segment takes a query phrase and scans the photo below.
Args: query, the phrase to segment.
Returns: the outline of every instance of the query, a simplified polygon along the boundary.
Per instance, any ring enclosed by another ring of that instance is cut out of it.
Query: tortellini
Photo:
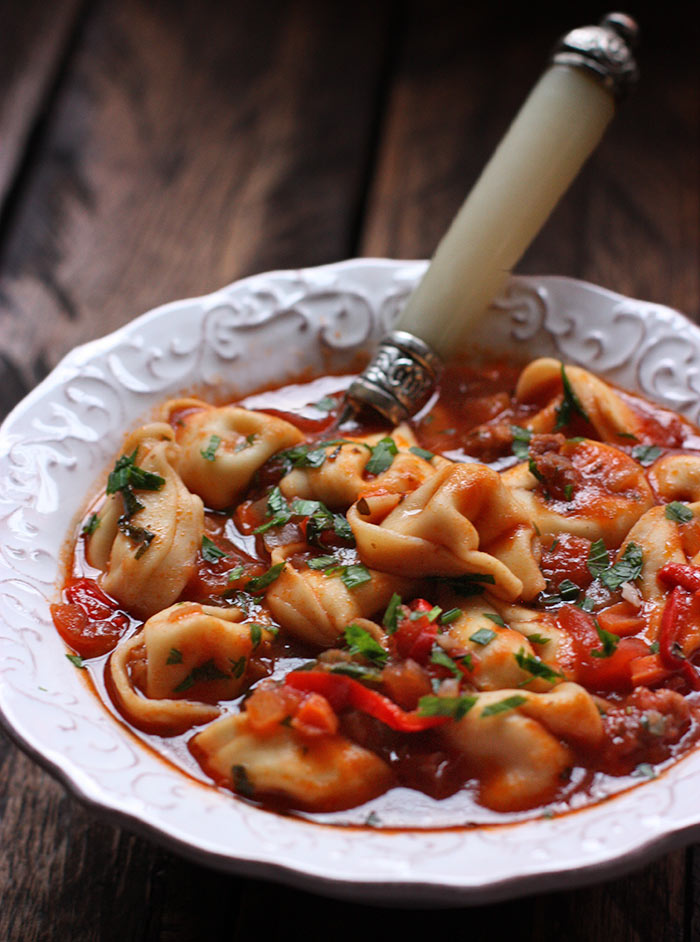
[[[442,734],[446,741],[459,750],[479,773],[481,802],[496,810],[522,810],[550,800],[561,787],[563,775],[572,762],[572,753],[567,744],[595,748],[603,737],[603,727],[601,717],[591,696],[579,685],[566,682],[547,693],[532,693],[521,689],[502,689],[478,694],[476,703],[461,720],[443,727]]]
[[[502,473],[501,479],[521,505],[525,514],[536,526],[542,537],[552,537],[562,533],[571,533],[593,541],[602,538],[609,547],[619,546],[631,527],[654,504],[653,494],[640,465],[615,447],[588,439],[566,442],[559,451],[573,468],[576,483],[572,484],[569,499],[553,499],[547,490],[547,483],[539,481],[526,462]]]
[[[247,488],[254,474],[274,453],[291,447],[304,440],[301,432],[294,426],[280,418],[234,406],[215,408],[195,399],[172,403],[169,407],[169,414],[183,413],[176,425],[176,437],[180,447],[177,468],[188,489],[201,497],[206,505],[216,510],[231,507]]]
[[[346,626],[356,619],[368,617],[385,608],[393,593],[408,593],[412,587],[410,580],[385,573],[370,570],[368,579],[351,588],[346,586],[339,574],[329,576],[323,572],[310,569],[297,569],[293,563],[294,554],[304,547],[290,546],[272,550],[272,565],[285,564],[282,572],[267,591],[266,600],[275,619],[287,630],[297,637],[310,643],[326,647],[336,643]]]
[[[368,565],[384,571],[415,576],[439,576],[482,575],[493,584],[493,594],[512,601],[519,597],[531,598],[544,588],[545,584],[537,565],[538,548],[535,533],[526,513],[502,482],[498,473],[483,465],[466,464],[443,467],[416,490],[403,498],[395,493],[364,497],[349,510],[348,519],[356,539],[360,558]]]
[[[118,703],[133,724],[143,729],[168,733],[182,731],[190,726],[208,722],[220,714],[216,702],[235,698],[248,685],[250,661],[256,650],[269,641],[269,630],[263,626],[243,622],[243,613],[237,608],[225,609],[185,601],[158,613],[145,623],[143,630],[120,644],[110,658],[109,674]]]
[[[550,432],[554,430],[557,422],[556,409],[561,400],[563,388],[563,369],[571,390],[602,441],[618,444],[643,437],[642,421],[614,389],[585,369],[570,365],[563,366],[561,362],[550,358],[541,358],[530,363],[522,371],[516,389],[516,397],[519,401],[542,404],[543,408],[526,423],[533,432]]]
[[[134,455],[134,462],[139,468],[162,478],[162,483],[156,490],[139,489],[136,484],[132,492],[140,507],[130,514],[122,490],[109,495],[98,513],[96,526],[88,539],[86,553],[89,564],[102,572],[101,584],[106,592],[139,617],[146,618],[173,603],[179,596],[193,573],[204,530],[203,504],[199,497],[189,492],[176,470],[180,452],[171,427],[164,423],[153,423],[140,428],[127,439],[124,448],[126,456]]]
[[[446,464],[446,460],[436,455],[431,461],[408,450],[417,445],[415,437],[407,426],[399,426],[390,435],[398,451],[389,468],[373,477],[368,477],[364,472],[371,455],[371,450],[385,435],[379,434],[353,439],[326,446],[326,459],[320,467],[297,468],[289,472],[280,482],[280,490],[286,497],[319,500],[333,510],[345,510],[362,494],[380,491],[401,494],[409,493],[434,474],[437,468]]]
[[[194,739],[193,748],[203,766],[215,781],[228,786],[249,797],[264,795],[285,799],[300,807],[315,811],[335,811],[361,804],[382,793],[392,784],[393,776],[390,767],[374,753],[338,734],[307,738],[291,728],[280,726],[264,735],[252,729],[246,713],[225,717],[210,725]]]

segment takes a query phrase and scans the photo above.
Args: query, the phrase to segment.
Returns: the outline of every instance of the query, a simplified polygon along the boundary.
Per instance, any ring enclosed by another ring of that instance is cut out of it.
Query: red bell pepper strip
[[[353,708],[369,714],[394,730],[407,733],[418,732],[445,724],[449,718],[444,716],[422,716],[416,711],[405,711],[390,699],[365,687],[357,681],[344,675],[332,674],[320,671],[291,671],[285,678],[285,684],[298,690],[321,693],[327,699],[336,712],[349,708]]]
[[[700,567],[693,566],[689,564],[673,563],[668,563],[658,572],[658,578],[669,585],[680,586],[691,592],[695,592],[700,591]]]
[[[682,673],[692,688],[700,691],[700,675],[690,662],[678,654],[674,647],[679,630],[688,618],[693,597],[679,584],[672,591],[663,612],[659,637],[659,654],[662,664],[668,669]],[[695,568],[678,566],[678,568]]]

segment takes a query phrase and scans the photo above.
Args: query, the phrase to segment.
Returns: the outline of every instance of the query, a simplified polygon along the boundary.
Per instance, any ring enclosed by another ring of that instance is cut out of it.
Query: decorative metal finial
[[[625,96],[638,79],[638,71],[633,52],[638,36],[638,25],[633,18],[623,13],[614,12],[605,15],[597,26],[588,26],[575,29],[562,37],[554,48],[550,61],[554,64],[584,69],[599,81],[618,99]]]

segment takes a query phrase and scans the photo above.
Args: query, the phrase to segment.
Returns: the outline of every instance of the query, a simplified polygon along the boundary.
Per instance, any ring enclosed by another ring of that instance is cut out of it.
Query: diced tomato
[[[632,682],[635,687],[639,686],[650,687],[665,680],[672,675],[673,672],[664,667],[658,654],[648,654],[644,656],[635,658],[630,664]]]
[[[587,565],[591,544],[590,540],[571,534],[563,533],[550,540],[543,540],[542,547],[541,569],[546,578],[552,585],[557,586],[565,579],[569,579],[582,589],[586,589],[593,579]]]
[[[632,688],[631,665],[635,659],[648,654],[648,646],[639,638],[624,638],[620,640],[614,652],[607,657],[597,656],[592,652],[602,652],[603,646],[596,630],[593,617],[575,606],[564,605],[556,618],[560,628],[571,637],[576,654],[576,676],[578,681],[590,689],[604,691],[627,691]]]
[[[391,699],[398,703],[402,708],[410,710],[415,709],[421,696],[432,694],[429,674],[413,659],[408,659],[387,665],[382,672],[382,681],[384,689]]]
[[[87,658],[96,657],[107,653],[114,648],[129,625],[129,618],[118,610],[117,603],[108,597],[92,579],[83,578],[69,582],[64,593],[67,602],[51,605],[51,611],[55,626],[63,639],[81,656]]]
[[[291,720],[304,697],[304,694],[290,687],[265,682],[257,686],[246,702],[246,713],[249,719],[250,726],[257,732],[262,734],[271,732],[278,726],[287,720]]]
[[[255,502],[248,500],[238,505],[235,510],[234,515],[235,522],[239,530],[244,534],[249,535],[259,526],[264,522],[265,518],[264,506],[259,507],[260,502]]]
[[[327,699],[321,694],[313,692],[305,697],[296,712],[291,722],[292,727],[305,736],[323,735],[332,735],[338,732],[338,718]]]
[[[602,629],[621,637],[636,635],[646,627],[646,620],[638,612],[631,603],[623,600],[603,610],[597,614],[598,622]]]
[[[410,606],[412,614],[425,613],[422,617],[414,618],[409,615],[399,620],[397,632],[392,636],[393,645],[399,657],[403,659],[411,658],[420,664],[425,664],[429,660],[437,634],[437,624],[428,620],[427,615],[434,607],[424,599],[417,599],[412,602]]]

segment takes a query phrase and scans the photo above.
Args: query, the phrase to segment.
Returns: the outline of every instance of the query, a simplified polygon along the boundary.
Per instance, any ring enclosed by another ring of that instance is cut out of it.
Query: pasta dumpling
[[[375,754],[338,734],[310,737],[303,736],[294,729],[278,725],[270,732],[263,734],[252,728],[248,715],[244,713],[225,717],[210,725],[195,737],[192,748],[209,775],[217,781],[249,797],[268,795],[292,802],[298,807],[316,811],[334,811],[364,803],[387,789],[392,783],[393,775],[388,765]]]
[[[201,497],[207,506],[219,510],[232,506],[247,488],[254,474],[274,453],[297,444],[303,440],[301,432],[294,426],[280,418],[234,406],[215,408],[195,400],[183,404],[171,403],[171,413],[176,411],[179,406],[191,404],[190,410],[184,412],[176,427],[176,437],[180,448],[177,464],[178,471],[189,490]]]
[[[142,631],[118,645],[109,662],[109,674],[118,703],[134,725],[150,731],[175,732],[212,720],[220,714],[216,701],[234,699],[249,683],[251,658],[270,640],[269,631],[263,626],[243,622],[243,613],[237,608],[224,609],[185,602],[172,606],[147,620]]]
[[[534,432],[550,432],[558,428],[557,408],[561,405],[565,378],[572,396],[603,442],[624,443],[644,437],[642,421],[613,388],[583,368],[562,363],[552,358],[541,358],[531,362],[522,371],[516,387],[516,398],[521,402],[542,404],[543,408],[525,423]]]
[[[166,423],[151,423],[134,432],[125,442],[125,456],[120,460],[123,484],[109,495],[96,516],[96,526],[87,541],[86,554],[89,564],[102,572],[101,583],[104,590],[140,618],[146,618],[172,604],[179,596],[193,573],[204,530],[203,504],[200,498],[188,491],[176,470],[179,454],[172,429]],[[141,489],[143,472],[154,477],[145,479],[153,489]]]
[[[394,429],[390,436],[379,434],[349,439],[344,443],[332,444],[325,447],[326,458],[320,466],[294,469],[281,479],[280,489],[284,496],[320,501],[333,510],[346,510],[361,494],[381,491],[402,494],[410,492],[435,473],[436,469],[447,463],[445,459],[435,455],[430,461],[408,450],[417,445],[415,437],[407,426],[403,425]],[[398,453],[393,458],[389,468],[372,477],[366,475],[366,468],[372,453],[371,449],[383,439],[390,437]]]
[[[495,595],[512,601],[519,597],[531,598],[544,588],[545,583],[537,565],[538,546],[534,530],[524,510],[502,483],[499,474],[483,465],[464,464],[444,466],[416,490],[402,499],[400,495],[384,494],[366,497],[351,507],[347,516],[355,536],[360,557],[368,565],[384,571],[413,576],[458,576],[471,573],[485,575]]]
[[[561,788],[565,771],[572,765],[572,753],[568,744],[595,748],[602,739],[603,727],[600,715],[590,695],[579,685],[566,682],[547,693],[533,693],[520,689],[503,689],[477,694],[475,704],[461,720],[443,727],[442,735],[453,747],[457,748],[478,771],[480,783],[480,798],[485,805],[496,810],[522,810],[553,799]]]
[[[551,450],[543,457],[550,458],[549,463],[539,462],[539,455],[502,473],[501,479],[520,503],[525,514],[537,527],[542,537],[552,537],[562,533],[570,533],[593,541],[602,538],[608,546],[619,546],[631,527],[654,502],[653,495],[642,468],[631,458],[615,447],[588,439],[564,441],[562,437],[552,435]]]
[[[393,593],[410,592],[411,581],[383,572],[369,570],[369,578],[350,589],[338,574],[329,576],[320,571],[295,568],[293,556],[305,547],[292,545],[272,550],[272,565],[284,564],[284,568],[266,593],[266,602],[276,620],[287,630],[304,641],[325,647],[335,644],[347,625],[359,618],[366,618],[386,607]]]

